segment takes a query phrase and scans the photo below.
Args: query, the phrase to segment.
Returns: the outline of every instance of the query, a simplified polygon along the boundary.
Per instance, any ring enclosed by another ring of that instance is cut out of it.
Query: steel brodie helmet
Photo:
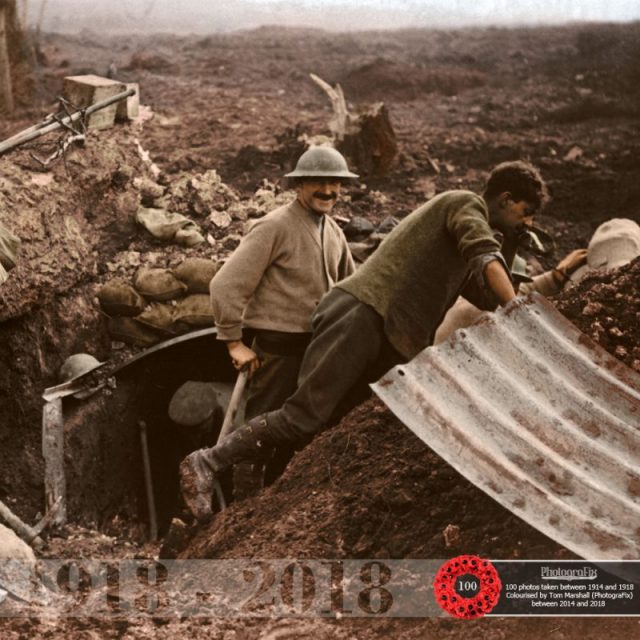
[[[68,382],[84,375],[87,373],[104,365],[105,363],[99,361],[92,355],[84,353],[78,353],[68,357],[60,368],[59,375],[60,382]]]
[[[349,171],[346,161],[342,154],[336,150],[330,147],[320,146],[312,146],[301,155],[294,170],[284,177],[291,178],[319,177],[346,179],[359,177],[358,175]]]

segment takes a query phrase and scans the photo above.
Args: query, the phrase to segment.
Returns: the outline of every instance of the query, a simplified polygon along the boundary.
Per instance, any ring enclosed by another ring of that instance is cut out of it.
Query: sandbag
[[[0,265],[8,271],[16,266],[16,255],[22,241],[5,227],[0,223]]]
[[[174,236],[174,241],[180,245],[188,248],[196,246],[204,242],[205,240],[204,236],[199,232],[194,223],[192,226],[185,228],[179,229]]]
[[[174,313],[174,320],[177,326],[186,325],[190,327],[214,326],[214,318],[209,296],[204,294],[192,294],[184,298],[177,303]]]
[[[601,224],[594,233],[588,246],[587,263],[591,269],[612,269],[628,263],[640,254],[640,226],[635,222],[629,219],[614,218]]]
[[[173,269],[174,275],[181,281],[187,285],[188,293],[195,293],[208,294],[210,281],[219,269],[218,263],[214,261],[203,258],[194,257],[185,259],[180,265]]]
[[[108,323],[108,330],[112,338],[134,346],[149,347],[161,341],[165,336],[153,329],[139,322],[134,318],[122,316],[109,318]]]
[[[140,207],[137,212],[135,218],[138,223],[144,227],[155,237],[161,240],[170,241],[174,241],[184,246],[190,247],[204,242],[205,238],[201,235],[199,226],[195,223],[181,214],[167,211],[162,209]]]
[[[170,304],[165,304],[157,302],[151,302],[135,319],[144,325],[156,330],[169,334],[174,334],[173,328],[174,318],[174,307]]]
[[[137,291],[145,297],[157,301],[165,301],[177,298],[184,294],[187,290],[187,286],[175,277],[170,270],[158,268],[145,268],[140,269],[136,275],[134,285]]]
[[[120,278],[116,278],[108,282],[101,287],[97,295],[101,308],[110,316],[135,316],[142,312],[146,304],[144,298],[127,282]]]

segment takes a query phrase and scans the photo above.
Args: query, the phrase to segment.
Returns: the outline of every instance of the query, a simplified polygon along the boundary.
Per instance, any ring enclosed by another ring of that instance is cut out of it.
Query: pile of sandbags
[[[98,293],[98,299],[102,310],[108,317],[108,328],[113,339],[137,346],[148,347],[162,340],[200,328],[214,326],[214,320],[209,298],[209,283],[219,268],[218,262],[201,258],[187,258],[175,269],[141,267],[131,283],[119,277],[104,284]]]

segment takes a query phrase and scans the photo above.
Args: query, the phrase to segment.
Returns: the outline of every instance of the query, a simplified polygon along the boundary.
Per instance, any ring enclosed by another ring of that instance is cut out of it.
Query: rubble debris
[[[211,215],[215,211],[225,212],[230,206],[239,201],[239,197],[236,192],[225,184],[215,170],[209,170],[201,174],[184,175],[173,181],[170,186],[170,193],[167,207],[171,210],[186,215],[193,215],[202,217]]]
[[[554,300],[558,309],[584,333],[613,355],[640,373],[640,256],[630,263],[609,271],[597,271],[589,273],[577,284],[560,293]]]
[[[208,219],[213,225],[219,229],[225,229],[231,224],[232,220],[231,216],[225,211],[214,211],[209,215]]]
[[[232,203],[227,211],[233,220],[245,221],[249,218],[258,218],[262,217],[271,211],[295,199],[296,195],[294,191],[290,190],[281,191],[278,186],[272,183],[267,180],[263,180],[261,184],[252,196],[246,201]]]

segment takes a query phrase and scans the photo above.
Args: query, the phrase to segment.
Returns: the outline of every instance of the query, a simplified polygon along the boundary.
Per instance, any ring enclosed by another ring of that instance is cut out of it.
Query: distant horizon
[[[75,33],[88,29],[98,30],[103,33],[166,33],[202,35],[277,26],[321,29],[335,31],[393,30],[411,28],[435,28],[547,26],[585,22],[632,22],[640,20],[640,3],[623,0],[582,0],[529,0],[515,4],[509,0],[424,0],[238,0],[231,6],[215,6],[204,0],[181,0],[178,12],[174,0],[150,0],[133,4],[128,0],[112,0],[105,4],[96,0],[56,0],[54,6],[30,2],[28,21],[31,26],[39,25],[43,31]]]

